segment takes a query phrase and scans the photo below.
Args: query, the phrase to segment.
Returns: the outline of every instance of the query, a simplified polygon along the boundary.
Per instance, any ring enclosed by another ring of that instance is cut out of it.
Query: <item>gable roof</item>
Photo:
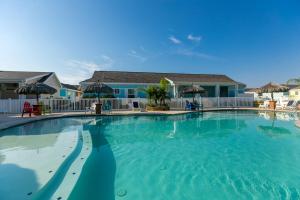
[[[61,83],[62,87],[68,89],[73,90],[77,90],[75,91],[79,90],[79,86],[77,85],[73,85],[69,84]]]
[[[290,88],[290,90],[299,90],[300,88],[300,86],[295,86],[297,87]]]
[[[95,71],[92,78],[88,79],[82,82],[95,82],[99,81],[107,83],[159,83],[162,78],[166,78],[176,83],[178,82],[215,82],[237,83],[226,75],[208,74],[196,74],[174,73],[166,73],[144,72],[137,72],[115,71]]]
[[[48,72],[36,72],[18,71],[0,71],[0,80],[16,80],[23,81],[27,79],[34,78],[40,76],[47,75],[50,73]]]

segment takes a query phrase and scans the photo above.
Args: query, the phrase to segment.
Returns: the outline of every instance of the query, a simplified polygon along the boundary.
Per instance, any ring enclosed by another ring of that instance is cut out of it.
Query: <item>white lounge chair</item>
[[[265,100],[262,105],[261,103],[259,106],[259,108],[269,108],[269,100]]]
[[[289,101],[287,100],[278,100],[276,104],[276,109],[285,109],[285,108],[287,105]]]
[[[289,100],[289,101],[286,106],[285,108],[289,110],[291,110],[296,109],[297,101],[293,100]]]
[[[91,114],[94,112],[96,112],[96,104],[97,103],[93,102],[90,107],[86,107],[85,111],[85,115],[87,112],[91,112]]]

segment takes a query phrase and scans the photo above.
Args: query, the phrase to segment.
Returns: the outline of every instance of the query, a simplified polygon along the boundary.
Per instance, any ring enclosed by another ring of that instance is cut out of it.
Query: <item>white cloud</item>
[[[217,57],[204,53],[199,52],[187,49],[181,49],[176,52],[177,54],[186,56],[200,58],[213,60],[218,58]]]
[[[190,33],[187,37],[188,40],[196,42],[200,42],[202,39],[202,37],[200,36],[194,36],[191,34]]]
[[[140,61],[141,62],[145,62],[148,58],[139,54],[140,53],[136,53],[138,52],[134,50],[130,50],[128,54],[128,56],[132,57]]]
[[[173,36],[171,36],[168,38],[172,43],[177,44],[181,44],[182,42],[180,40]]]
[[[96,71],[103,70],[107,70],[111,68],[114,64],[114,60],[108,56],[107,55],[103,55],[101,56],[101,60],[100,62],[86,61],[71,59],[72,60],[67,60],[65,63],[66,68],[65,68],[64,72],[58,73],[58,75],[61,81],[65,83],[76,84],[77,84],[82,81],[91,77],[95,70]]]

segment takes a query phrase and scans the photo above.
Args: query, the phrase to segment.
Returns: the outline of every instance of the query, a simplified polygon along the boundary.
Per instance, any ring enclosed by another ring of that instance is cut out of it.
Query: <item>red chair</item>
[[[24,102],[22,114],[22,118],[24,114],[25,113],[29,113],[30,118],[33,110],[33,109],[30,104],[29,102]]]

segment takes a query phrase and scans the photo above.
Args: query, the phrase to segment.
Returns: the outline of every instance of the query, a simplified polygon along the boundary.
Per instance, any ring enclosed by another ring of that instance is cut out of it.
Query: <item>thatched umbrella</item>
[[[42,94],[53,94],[57,92],[58,91],[54,88],[49,86],[49,85],[42,83],[37,82],[35,83],[27,84],[16,89],[15,92],[18,94],[22,94],[27,95],[29,94],[36,95],[37,103],[38,105],[39,101],[39,95]]]
[[[194,101],[195,94],[198,94],[205,93],[205,89],[199,86],[197,86],[191,85],[193,86],[186,87],[182,90],[182,94],[192,94],[193,96],[193,103]]]
[[[97,82],[87,86],[87,87],[84,91],[84,93],[95,93],[97,94],[98,102],[99,104],[100,102],[100,95],[103,94],[111,94],[113,93],[113,89],[105,84],[98,81]]]
[[[270,83],[267,84],[258,89],[258,93],[271,93],[271,97],[273,101],[273,93],[276,92],[284,92],[288,91],[289,88],[285,86],[270,82]]]

